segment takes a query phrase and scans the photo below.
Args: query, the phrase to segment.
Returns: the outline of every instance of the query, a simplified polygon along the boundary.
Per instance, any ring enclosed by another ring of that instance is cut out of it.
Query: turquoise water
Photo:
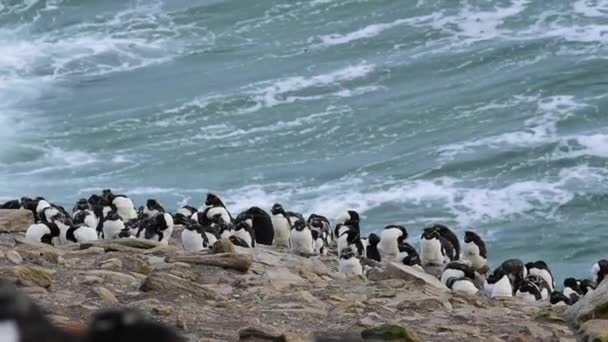
[[[253,204],[268,207],[279,201],[290,209],[334,216],[350,207],[362,212],[364,230],[371,232],[391,223],[405,223],[416,241],[424,225],[442,221],[460,234],[472,227],[486,240],[493,265],[508,257],[546,260],[558,275],[588,276],[592,263],[607,254],[608,184],[608,1],[452,1],[324,0],[306,1],[133,1],[13,0],[0,3],[0,198],[41,195],[64,205],[106,187],[131,195],[139,203],[153,196],[170,208],[183,204],[201,205],[205,191],[217,192],[235,213]]]

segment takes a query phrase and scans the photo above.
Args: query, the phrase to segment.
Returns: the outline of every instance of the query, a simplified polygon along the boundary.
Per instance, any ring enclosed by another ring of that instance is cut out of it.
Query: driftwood
[[[247,254],[225,253],[220,254],[204,255],[189,255],[169,257],[165,258],[165,262],[180,262],[210,266],[214,266],[234,269],[242,272],[246,272],[251,268],[253,261],[253,256]]]

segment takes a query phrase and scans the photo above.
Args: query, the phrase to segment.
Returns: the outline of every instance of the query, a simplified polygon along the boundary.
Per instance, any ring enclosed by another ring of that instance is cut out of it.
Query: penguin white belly
[[[323,239],[318,237],[314,243],[314,246],[315,254],[321,254],[326,255],[327,251],[323,248],[325,244]]]
[[[353,275],[362,275],[363,273],[363,269],[361,263],[359,259],[352,257],[354,258],[344,259],[340,259],[339,262],[339,272],[346,274]]]
[[[283,215],[279,214],[280,215],[272,215],[271,219],[274,231],[273,245],[281,247],[289,247],[290,234],[291,228],[291,224]]]
[[[541,291],[541,300],[545,300],[549,299],[549,295],[550,295],[548,290],[545,288],[544,287]]]
[[[382,259],[395,259],[399,251],[398,243],[397,239],[403,234],[400,230],[396,229],[384,229],[381,234],[380,241],[377,246],[378,250],[380,253]]]
[[[536,298],[533,294],[522,292],[521,292],[518,290],[516,294],[516,297],[520,298],[524,301],[530,303],[532,303],[536,302]]]
[[[181,238],[184,249],[188,252],[197,252],[203,250],[203,238],[199,232],[191,230],[185,229],[181,233]]]
[[[442,252],[441,242],[437,239],[425,240],[427,239],[422,239],[420,245],[421,253],[420,257],[423,265],[433,264],[435,265],[439,265],[443,264],[445,260],[444,256]]]
[[[27,229],[26,234],[26,238],[29,240],[41,243],[41,238],[45,235],[50,233],[50,231],[46,225],[42,224],[33,224]]]
[[[442,272],[440,281],[445,285],[450,278],[460,278],[465,276],[464,272],[460,270],[454,269],[447,269]]]
[[[234,231],[232,230],[227,230],[229,229],[225,230],[220,234],[220,238],[223,239],[229,239],[229,237],[233,235]]]
[[[475,294],[479,291],[472,282],[464,280],[459,280],[452,284],[452,290],[456,292],[471,294]]]
[[[567,304],[565,302],[561,301],[555,304],[552,304],[553,307],[560,307],[567,306]]]
[[[133,203],[129,198],[123,197],[118,197],[114,199],[113,203],[116,207],[118,215],[125,221],[137,218],[137,213],[134,207]]]
[[[212,246],[216,241],[217,243],[217,238],[214,234],[206,232],[205,233],[209,242],[209,246]]]
[[[163,237],[159,242],[163,244],[168,245],[169,242],[173,232],[173,224],[172,224],[161,233],[163,233]],[[166,215],[168,215],[167,213]]]
[[[478,246],[472,242],[468,242],[470,243],[465,243],[463,252],[463,259],[470,261],[471,265],[475,270],[479,270],[483,268],[487,265],[487,260],[480,255]]]
[[[14,320],[4,320],[0,322],[0,340],[4,342],[20,342],[21,338],[17,324]]]
[[[530,270],[530,274],[538,276],[542,278],[549,286],[549,290],[552,291],[553,289],[553,279],[551,275],[547,270],[543,269],[531,268]]]
[[[84,220],[85,225],[89,227],[97,227],[97,226],[99,222],[95,214],[88,210],[91,213],[87,215]]]
[[[67,232],[70,227],[60,222],[57,222],[56,224],[60,231],[60,235],[59,238],[60,244],[67,244],[72,242],[67,239]]]
[[[578,293],[571,288],[569,287],[565,287],[563,291],[563,295],[569,298],[572,294],[576,294],[578,297]]]
[[[291,249],[292,253],[297,254],[310,255],[314,254],[314,244],[312,239],[312,235],[310,231],[306,229],[302,231],[298,231],[294,229],[291,233],[290,238]]]
[[[122,220],[117,220],[115,221],[105,221],[103,224],[103,231],[104,239],[107,240],[116,238],[122,229],[124,229],[124,224]]]
[[[88,226],[83,226],[79,228],[74,232],[74,236],[78,242],[82,242],[93,241],[98,240],[97,232],[95,228],[92,228]]]
[[[244,229],[240,229],[232,232],[232,235],[242,239],[243,240],[247,243],[249,247],[252,247],[252,239],[250,234]]]
[[[512,291],[512,286],[508,277],[505,275],[495,284],[492,290],[491,298],[492,297],[511,297],[513,296]]]
[[[228,223],[232,222],[229,214],[226,208],[218,206],[219,207],[214,207],[209,209],[207,212],[207,217],[208,219],[212,219],[219,214],[223,220],[224,222]]]

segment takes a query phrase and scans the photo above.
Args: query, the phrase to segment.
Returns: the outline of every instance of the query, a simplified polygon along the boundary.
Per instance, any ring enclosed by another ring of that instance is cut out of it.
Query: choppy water
[[[232,212],[254,205],[270,206],[276,200],[295,210],[333,215],[347,208],[356,208],[363,214],[365,231],[374,231],[390,223],[405,223],[416,238],[424,224],[444,222],[460,233],[473,226],[487,241],[494,264],[509,256],[547,260],[558,275],[588,276],[591,263],[606,255],[608,206],[608,0],[549,1],[435,1],[325,0],[301,1],[146,1],[0,0],[0,198],[40,194],[64,205],[107,186],[130,195],[140,202],[154,196],[170,208],[184,203],[201,204],[204,191],[212,190],[226,199]]]

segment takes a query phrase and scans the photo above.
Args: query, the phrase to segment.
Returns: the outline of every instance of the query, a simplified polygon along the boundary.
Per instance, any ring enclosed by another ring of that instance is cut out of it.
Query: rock
[[[34,222],[33,212],[23,209],[12,210],[0,209],[0,232],[4,233],[15,232],[25,232]]]
[[[52,284],[51,273],[49,270],[37,267],[20,265],[15,267],[14,272],[16,277],[19,284],[26,286],[36,286],[44,288],[49,288]]]
[[[230,240],[224,239],[220,239],[214,243],[211,249],[211,253],[213,254],[230,253],[236,253],[236,251],[235,247]]]
[[[104,279],[100,277],[94,276],[85,276],[81,283],[87,285],[99,284],[103,283]]]
[[[375,281],[379,281],[389,279],[402,279],[408,281],[416,281],[430,285],[442,290],[449,291],[449,289],[436,278],[426,273],[420,271],[412,267],[394,262],[392,262],[387,265],[383,271],[376,269],[372,269],[373,272],[368,273],[368,279]]]
[[[279,267],[267,270],[264,276],[269,282],[271,286],[277,290],[281,290],[292,286],[301,285],[305,285],[306,283],[304,279],[297,275],[291,272],[287,268],[283,267]]]
[[[151,291],[176,291],[176,293],[188,293],[199,298],[219,300],[226,300],[213,290],[188,280],[166,273],[155,272],[149,275],[144,281],[139,290],[146,292]]]
[[[608,320],[604,319],[592,319],[582,324],[579,333],[584,337],[584,341],[595,342],[608,342]]]
[[[570,307],[565,311],[564,316],[567,320],[572,321],[575,325],[579,325],[591,319],[608,319],[608,281],[603,281],[592,293],[585,296],[574,305]]]
[[[11,250],[6,253],[6,258],[13,263],[18,265],[22,263],[23,261],[23,259],[19,253],[15,250]]]
[[[251,267],[253,263],[253,256],[248,254],[222,253],[223,254],[203,255],[166,257],[166,262],[182,262],[210,266],[214,266],[234,269],[243,272],[247,272]]]
[[[176,318],[176,327],[183,330],[187,329],[187,325],[184,319],[179,315],[177,315]]]
[[[131,275],[119,272],[106,270],[89,270],[84,273],[89,276],[93,276],[102,277],[113,283],[116,283],[126,285],[132,285],[141,283],[137,278]]]
[[[104,302],[108,304],[118,304],[119,300],[115,297],[113,293],[106,288],[102,287],[93,287],[93,292]]]
[[[382,325],[366,329],[361,332],[362,339],[379,340],[397,340],[407,342],[420,342],[422,341],[416,334],[405,327],[400,325],[392,324],[384,324]]]
[[[112,258],[110,259],[104,260],[99,263],[99,267],[102,269],[111,270],[118,270],[122,269],[123,265],[123,263],[120,259],[116,258]]]
[[[283,333],[277,329],[271,326],[263,324],[259,324],[254,326],[250,326],[243,328],[238,331],[239,340],[252,340],[275,341],[284,341],[283,337]]]

